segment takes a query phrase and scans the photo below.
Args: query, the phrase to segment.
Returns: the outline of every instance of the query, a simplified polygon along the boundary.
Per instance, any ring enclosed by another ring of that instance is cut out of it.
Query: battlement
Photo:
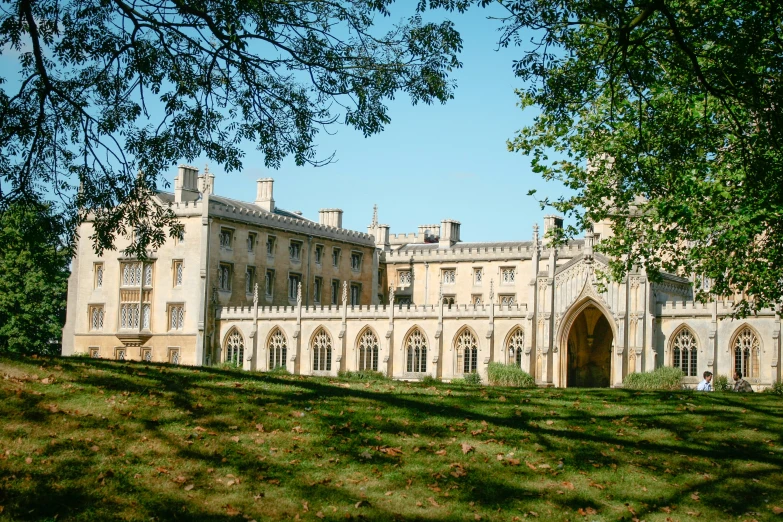
[[[694,301],[668,301],[659,304],[659,315],[664,316],[710,316],[715,309],[718,316],[723,317],[731,315],[735,312],[735,302],[731,300],[727,300],[703,303]],[[771,308],[766,308],[758,311],[757,315],[764,317],[775,317],[775,310]]]
[[[450,319],[464,318],[489,317],[490,313],[490,305],[485,305],[462,304],[449,306],[444,305],[443,316]],[[342,305],[313,305],[301,307],[301,319],[316,320],[333,320],[342,318]],[[394,304],[394,314],[396,318],[429,317],[439,317],[439,305]],[[348,305],[346,319],[385,319],[389,317],[388,305],[362,305],[352,306]],[[259,306],[258,311],[259,320],[278,319],[295,319],[297,315],[297,306]],[[217,312],[217,320],[253,320],[253,305],[238,307],[218,307]],[[495,317],[503,317],[526,316],[528,311],[527,303],[508,305],[495,305]]]
[[[407,244],[416,242],[418,235],[415,233],[400,233],[396,234],[390,234],[390,244],[395,245]]]
[[[219,217],[231,220],[239,220],[247,223],[284,229],[296,232],[368,246],[375,246],[374,237],[366,233],[345,229],[272,213],[261,210],[255,210],[241,206],[231,205],[220,205],[210,202],[209,211],[210,216]]]
[[[195,201],[188,201],[174,202],[170,203],[170,208],[179,216],[186,216],[201,215],[203,208],[203,200],[197,200]]]

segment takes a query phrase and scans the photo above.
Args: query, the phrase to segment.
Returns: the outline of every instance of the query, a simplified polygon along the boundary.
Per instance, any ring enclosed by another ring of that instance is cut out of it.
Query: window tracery
[[[457,371],[465,374],[477,372],[478,344],[476,338],[470,330],[464,329],[458,336],[456,341],[457,363]]]
[[[698,348],[696,339],[692,332],[687,328],[683,328],[676,336],[673,342],[673,366],[682,370],[685,376],[693,377],[697,376],[698,367],[697,362],[697,356]]]
[[[279,367],[286,367],[287,349],[287,341],[284,335],[280,329],[276,328],[274,332],[270,335],[267,347],[269,352],[269,371]]]
[[[759,361],[760,343],[758,338],[752,330],[746,326],[736,337],[733,344],[734,362],[734,370],[743,377],[748,378],[758,378],[759,374]]]
[[[422,332],[417,328],[410,333],[406,339],[405,343],[406,351],[406,358],[407,362],[406,369],[408,373],[424,373],[427,369],[426,361],[427,349],[427,342]]]
[[[507,346],[508,362],[521,368],[524,345],[524,333],[521,328],[516,328],[512,334],[508,337]]]
[[[235,329],[228,335],[226,342],[226,362],[232,363],[238,366],[242,365],[244,358],[244,340],[241,334]]]
[[[332,357],[332,345],[331,338],[327,332],[322,328],[320,328],[313,338],[311,347],[313,351],[313,371],[331,371]]]
[[[359,364],[358,369],[361,371],[365,370],[378,371],[378,363],[379,345],[377,336],[371,330],[366,329],[359,339]]]

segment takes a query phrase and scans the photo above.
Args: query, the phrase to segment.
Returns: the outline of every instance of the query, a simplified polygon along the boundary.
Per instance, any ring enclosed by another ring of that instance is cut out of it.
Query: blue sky
[[[454,99],[445,104],[412,106],[404,95],[389,104],[392,123],[381,133],[368,138],[348,127],[336,125],[330,129],[331,135],[322,132],[317,139],[321,159],[335,151],[335,162],[323,167],[298,167],[289,160],[278,170],[265,169],[262,155],[248,144],[243,172],[224,173],[219,165],[209,165],[215,175],[216,193],[241,200],[253,200],[255,193],[255,180],[260,177],[274,177],[276,204],[288,210],[301,210],[307,218],[318,220],[318,209],[336,207],[344,210],[343,227],[364,231],[371,220],[374,203],[378,205],[380,222],[390,224],[392,233],[413,232],[419,224],[437,223],[447,217],[462,222],[462,241],[528,240],[532,234],[532,224],[547,214],[527,192],[538,188],[537,197],[556,197],[565,191],[559,183],[546,183],[531,171],[529,158],[508,151],[506,141],[535,116],[535,109],[520,110],[514,89],[522,86],[512,72],[512,61],[520,56],[520,50],[513,48],[496,50],[498,21],[487,19],[487,10],[475,9],[464,15],[449,14],[463,38],[462,68],[453,75],[458,83]],[[194,164],[203,171],[205,159]],[[170,181],[176,173],[173,169],[167,176]]]
[[[319,208],[343,208],[343,227],[364,231],[371,220],[373,205],[378,204],[380,221],[390,225],[392,233],[415,232],[417,225],[437,223],[446,218],[462,221],[462,241],[528,240],[532,233],[532,225],[552,210],[542,211],[535,199],[527,194],[530,189],[537,189],[537,197],[554,199],[566,191],[560,183],[546,183],[531,171],[529,158],[507,151],[507,141],[522,127],[531,123],[536,109],[519,110],[514,90],[523,87],[512,71],[512,61],[522,55],[519,48],[497,49],[499,22],[486,17],[503,13],[497,10],[475,8],[466,14],[444,13],[427,13],[427,18],[435,20],[452,19],[463,37],[462,68],[452,73],[457,82],[454,99],[445,104],[412,106],[406,95],[388,103],[391,122],[382,133],[367,138],[350,127],[334,125],[317,137],[318,157],[325,158],[334,152],[336,161],[323,167],[297,167],[292,160],[286,161],[278,171],[265,168],[263,158],[251,142],[247,144],[243,172],[225,173],[219,164],[210,164],[210,170],[215,174],[216,194],[249,201],[255,198],[255,180],[260,177],[274,177],[276,205],[289,210],[301,210],[307,218],[317,220]],[[379,21],[384,26],[411,14],[411,1],[403,0],[394,5],[399,13]],[[18,67],[16,53],[4,52],[0,57],[3,75],[13,79],[12,68]],[[171,182],[177,172],[173,166],[164,176]],[[202,171],[207,161],[201,158],[192,163]]]

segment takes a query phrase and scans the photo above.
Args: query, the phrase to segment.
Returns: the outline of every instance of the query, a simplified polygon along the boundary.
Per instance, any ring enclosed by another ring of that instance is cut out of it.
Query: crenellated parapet
[[[375,243],[374,237],[369,234],[361,232],[318,223],[304,219],[291,217],[254,209],[244,205],[221,204],[210,202],[209,211],[210,217],[216,217],[228,220],[235,220],[259,226],[283,229],[291,232],[320,237],[374,247]]]

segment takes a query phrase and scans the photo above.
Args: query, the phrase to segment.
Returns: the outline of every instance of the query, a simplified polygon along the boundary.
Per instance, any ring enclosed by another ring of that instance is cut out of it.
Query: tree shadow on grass
[[[407,476],[419,484],[458,485],[449,500],[432,493],[444,509],[434,508],[421,514],[420,519],[447,520],[464,518],[465,512],[451,513],[449,506],[462,509],[471,502],[480,508],[522,513],[548,503],[566,513],[588,508],[620,518],[617,506],[630,502],[639,518],[660,508],[696,502],[691,496],[698,492],[702,503],[734,517],[751,511],[768,512],[766,502],[782,489],[780,452],[770,455],[767,446],[713,447],[716,441],[729,444],[715,430],[734,427],[748,419],[738,407],[762,417],[769,425],[757,426],[759,437],[780,441],[779,405],[760,398],[711,397],[649,392],[589,390],[569,391],[494,389],[485,393],[441,384],[433,390],[419,385],[381,384],[378,391],[357,386],[346,388],[332,385],[325,379],[257,375],[215,369],[183,370],[176,367],[94,361],[56,361],[67,372],[101,371],[78,383],[117,394],[152,395],[179,413],[156,420],[124,415],[129,408],[119,407],[104,418],[47,411],[48,397],[23,393],[13,396],[14,405],[3,410],[18,415],[38,432],[56,429],[58,417],[71,416],[86,430],[105,430],[121,440],[140,430],[186,462],[231,471],[237,475],[281,481],[280,492],[315,503],[351,505],[362,500],[355,491],[318,478],[354,470],[369,475],[374,467],[396,474],[395,465],[406,470],[404,461],[373,451],[370,460],[361,455],[374,444],[369,433],[391,441],[416,431],[450,450],[443,460],[427,457],[436,470],[410,469]],[[107,484],[118,482],[117,505],[106,499],[102,486],[78,482],[59,490],[55,485],[82,475],[93,476],[103,467],[84,443],[50,444],[44,457],[59,462],[46,472],[26,472],[25,479],[31,486],[15,490],[12,515],[23,521],[59,514],[64,518],[97,519],[136,509],[136,514],[164,519],[230,520],[235,517],[202,507],[180,496],[120,475],[105,480]],[[300,470],[288,464],[258,461],[260,453],[242,444],[206,448],[191,427],[226,433],[234,422],[249,426],[259,414],[259,401],[266,408],[313,409],[302,418],[263,418],[268,427],[289,433],[294,425],[304,426],[311,446],[340,459],[342,464],[323,469],[307,468],[314,480],[299,480]],[[502,438],[505,448],[540,446],[534,454],[551,463],[560,457],[566,469],[597,476],[596,463],[608,492],[599,495],[537,488],[543,480],[555,488],[563,473],[556,469],[528,471],[522,463],[514,473],[496,473],[470,461],[453,448],[452,438],[481,441]],[[652,500],[635,489],[620,490],[611,484],[622,473],[640,473],[640,481],[656,478],[681,485]],[[373,519],[395,519],[403,510],[408,520],[420,515],[394,502],[387,509],[383,499],[353,510]],[[580,398],[598,407],[601,403],[643,405],[645,413],[631,414],[567,407]],[[452,481],[447,466],[453,461],[464,463],[468,475]],[[665,440],[647,440],[633,434],[650,429],[667,434]],[[335,406],[353,404],[364,408],[338,417]],[[668,459],[680,465],[665,475],[658,461]],[[698,411],[673,412],[672,404],[694,404]],[[198,396],[210,393],[209,408],[198,408]],[[205,488],[213,478],[201,473],[194,477]],[[694,472],[712,477],[686,485]],[[590,429],[596,416],[607,430]],[[486,422],[486,431],[473,437],[471,428],[479,428]],[[315,413],[319,408],[331,408],[329,417]],[[193,424],[180,434],[183,417]],[[406,482],[401,479],[394,494],[405,490]],[[13,436],[32,436],[28,429]],[[268,486],[270,498],[279,487]],[[489,411],[498,407],[504,410],[499,415]],[[79,458],[64,457],[76,451]],[[612,499],[598,501],[611,492]],[[500,395],[512,398],[500,403]],[[741,467],[753,462],[753,469]]]

